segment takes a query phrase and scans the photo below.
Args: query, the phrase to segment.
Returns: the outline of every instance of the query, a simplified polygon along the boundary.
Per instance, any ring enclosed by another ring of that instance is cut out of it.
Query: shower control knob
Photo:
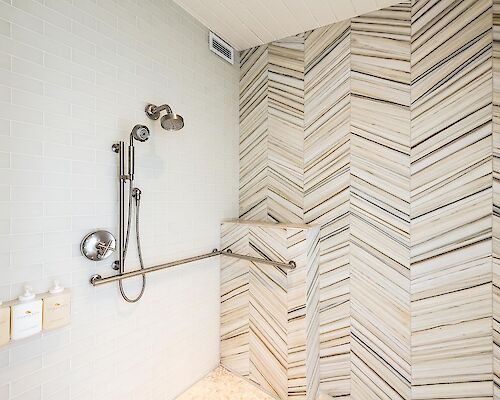
[[[120,144],[118,143],[114,143],[112,146],[112,151],[116,153],[119,153],[120,151]]]
[[[92,232],[85,236],[82,241],[80,247],[82,255],[83,255],[90,260],[95,261],[100,261],[105,259],[111,255],[115,251],[116,247],[116,239],[110,232],[102,230]]]

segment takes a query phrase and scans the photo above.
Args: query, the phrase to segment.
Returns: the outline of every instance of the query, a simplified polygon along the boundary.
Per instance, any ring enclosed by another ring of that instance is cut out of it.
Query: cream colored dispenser
[[[25,292],[17,299],[19,300],[11,302],[11,336],[12,340],[18,340],[35,334],[41,331],[42,327],[42,300],[33,293],[31,287],[25,285]]]
[[[48,293],[43,296],[43,329],[48,330],[57,329],[70,323],[70,291],[60,286],[58,281],[55,281],[53,286]]]
[[[10,339],[10,306],[5,305],[4,306],[0,300],[0,347],[8,343]]]

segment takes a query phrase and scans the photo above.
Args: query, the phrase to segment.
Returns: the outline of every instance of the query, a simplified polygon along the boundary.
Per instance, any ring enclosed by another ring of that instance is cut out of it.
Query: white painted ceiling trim
[[[173,1],[238,50],[242,50],[260,45],[356,16],[399,3],[402,0],[175,0]]]

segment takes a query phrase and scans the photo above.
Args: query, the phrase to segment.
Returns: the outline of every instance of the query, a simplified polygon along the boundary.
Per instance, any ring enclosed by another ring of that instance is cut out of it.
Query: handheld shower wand
[[[131,228],[133,199],[135,197],[135,211],[136,215],[135,224],[137,249],[140,263],[140,268],[144,270],[144,266],[140,242],[139,225],[140,189],[133,187],[135,164],[135,155],[134,140],[144,142],[150,137],[149,129],[145,126],[141,125],[135,125],[130,134],[130,139],[128,149],[128,173],[125,175],[125,150],[124,142],[121,141],[113,145],[113,151],[119,154],[119,179],[120,183],[119,190],[119,199],[120,203],[119,218],[119,260],[114,263],[121,274],[125,272],[125,262],[128,248]],[[119,288],[123,298],[128,302],[137,302],[143,295],[145,288],[146,280],[145,275],[142,275],[142,284],[141,291],[136,298],[129,298],[125,293],[121,279],[119,282]],[[127,227],[125,229],[125,184],[128,179],[129,183]]]
[[[134,177],[135,169],[135,156],[134,139],[139,141],[144,142],[149,139],[150,133],[149,129],[143,125],[135,125],[130,134],[130,140],[128,148],[128,175],[130,180],[133,181]]]

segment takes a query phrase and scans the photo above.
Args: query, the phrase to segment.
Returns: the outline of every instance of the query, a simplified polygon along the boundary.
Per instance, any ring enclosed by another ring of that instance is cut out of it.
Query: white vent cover
[[[212,32],[210,30],[209,35],[209,49],[218,55],[225,60],[234,65],[234,49],[222,39]]]

